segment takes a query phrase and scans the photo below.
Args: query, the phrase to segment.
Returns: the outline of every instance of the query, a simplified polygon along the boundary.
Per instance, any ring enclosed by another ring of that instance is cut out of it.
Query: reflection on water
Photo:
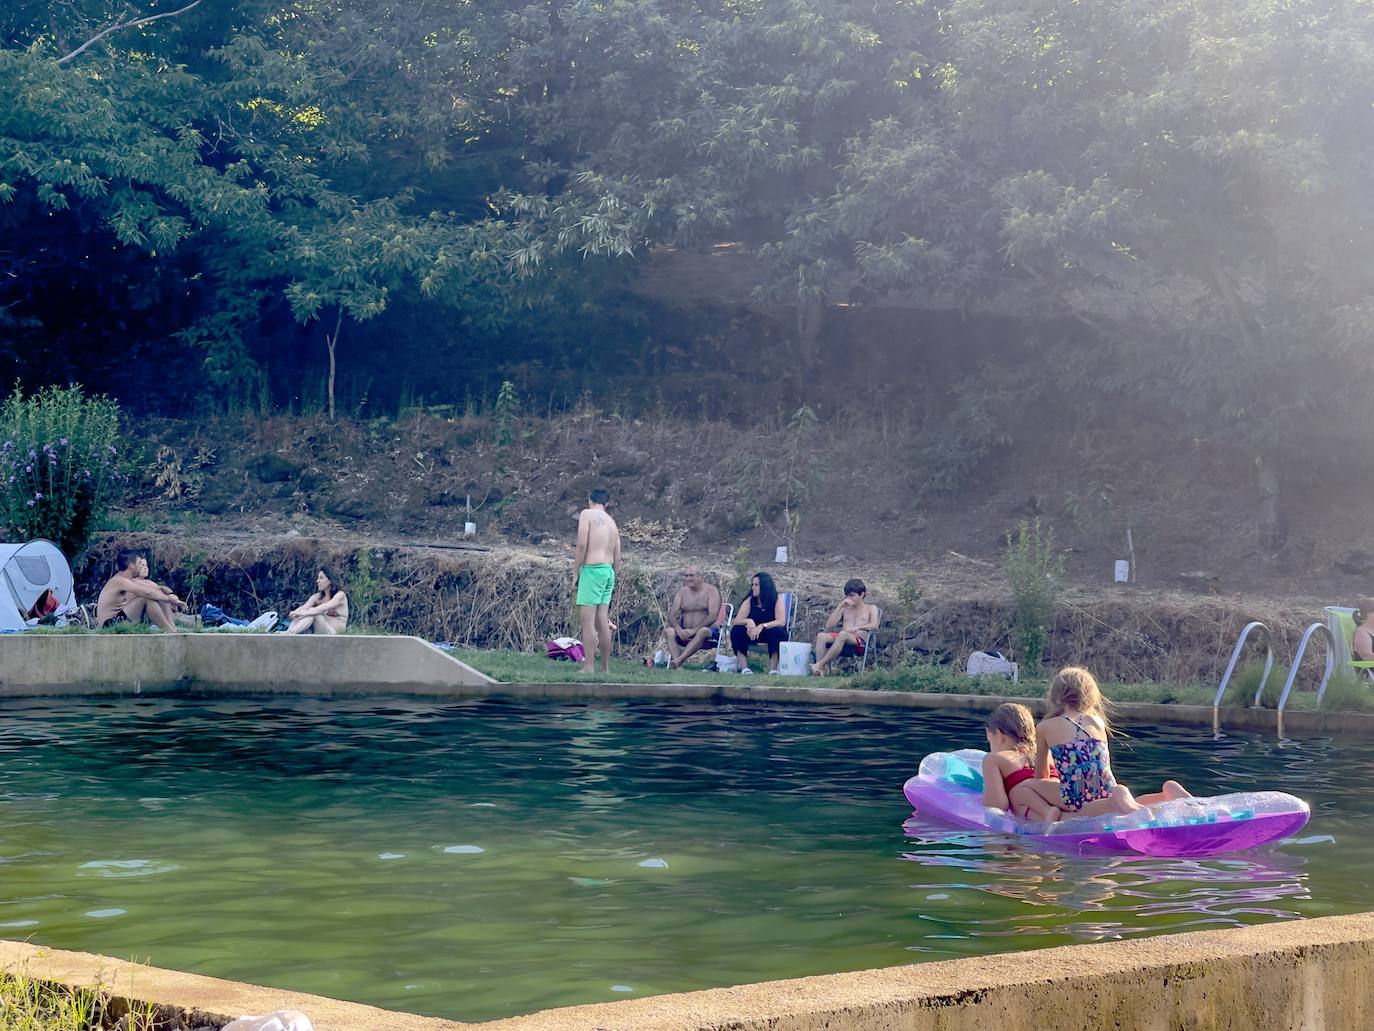
[[[1025,840],[951,830],[911,816],[900,789],[923,754],[981,742],[980,721],[956,714],[714,703],[566,702],[144,698],[97,701],[9,702],[0,734],[0,797],[7,832],[0,840],[0,933],[205,973],[472,1021],[553,1006],[982,953],[1359,910],[1374,868],[1374,802],[1355,787],[1374,778],[1374,757],[1325,740],[1285,743],[1183,730],[1149,731],[1115,746],[1117,773],[1133,785],[1176,775],[1201,795],[1268,786],[1306,797],[1314,814],[1303,835],[1260,852],[1202,860],[1060,855]]]
[[[1274,905],[1285,900],[1304,900],[1310,898],[1301,856],[1268,850],[1256,856],[1181,859],[1113,854],[1069,856],[989,833],[947,830],[928,820],[913,816],[902,828],[919,849],[905,853],[903,858],[926,866],[962,872],[956,887],[998,896],[1040,909],[1033,929],[1018,918],[1015,928],[985,927],[976,919],[967,922],[966,933],[972,938],[1059,932],[1084,942],[1160,932],[1159,919],[1168,919],[1171,930],[1238,924],[1242,915],[1281,919],[1301,916],[1297,908]],[[952,883],[943,880],[913,883],[912,890],[947,890]]]

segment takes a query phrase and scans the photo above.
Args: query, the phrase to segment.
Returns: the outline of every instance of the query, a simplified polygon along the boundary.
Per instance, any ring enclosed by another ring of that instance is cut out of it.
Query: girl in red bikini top
[[[985,806],[1006,810],[1019,817],[1039,821],[1057,822],[1064,815],[1058,805],[1061,795],[1059,782],[1052,780],[1036,779],[1034,760],[1036,745],[1034,717],[1025,706],[1007,702],[990,713],[985,727],[989,751],[983,762],[983,802]]]

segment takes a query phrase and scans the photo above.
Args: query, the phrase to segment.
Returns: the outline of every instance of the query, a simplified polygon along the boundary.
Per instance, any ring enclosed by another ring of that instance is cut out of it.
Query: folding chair
[[[869,656],[877,649],[877,639],[882,623],[883,611],[881,607],[875,606],[877,613],[877,620],[878,626],[868,632],[865,648],[862,654],[857,653],[852,645],[846,645],[838,657],[836,661],[841,661],[847,659],[857,659],[858,665],[858,673],[864,673]]]
[[[1338,666],[1343,665],[1349,667],[1358,675],[1374,681],[1374,662],[1356,659],[1353,652],[1353,638],[1356,627],[1354,619],[1355,609],[1339,606],[1327,606],[1324,610],[1327,616],[1327,625],[1336,644]]]

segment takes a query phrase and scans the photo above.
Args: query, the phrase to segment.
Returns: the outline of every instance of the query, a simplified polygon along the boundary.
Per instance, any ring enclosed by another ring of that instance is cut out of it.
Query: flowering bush
[[[86,543],[93,528],[107,510],[112,492],[120,478],[119,439],[119,404],[105,397],[87,398],[79,386],[64,388],[48,387],[27,398],[17,386],[0,407],[0,515],[12,540],[48,539],[56,543],[70,560],[77,556]]]

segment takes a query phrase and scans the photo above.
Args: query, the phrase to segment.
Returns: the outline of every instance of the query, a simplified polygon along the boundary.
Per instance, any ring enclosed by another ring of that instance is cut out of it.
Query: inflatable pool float
[[[1269,791],[1236,793],[1206,798],[1195,797],[1161,803],[1132,814],[1069,818],[1053,823],[1027,821],[982,805],[982,750],[966,749],[951,753],[933,753],[921,761],[919,773],[904,784],[905,796],[918,813],[960,827],[986,830],[1036,839],[1054,847],[1071,850],[1096,849],[1172,857],[1200,857],[1247,849],[1293,834],[1307,823],[1311,811],[1304,801],[1287,793]]]

